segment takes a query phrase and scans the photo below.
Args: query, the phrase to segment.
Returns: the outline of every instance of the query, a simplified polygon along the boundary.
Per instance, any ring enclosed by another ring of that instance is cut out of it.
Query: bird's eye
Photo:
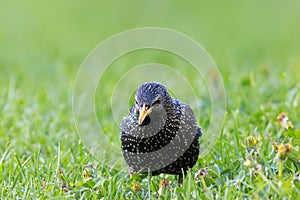
[[[160,104],[161,100],[160,102],[160,99],[158,99],[152,104],[155,105]]]
[[[138,105],[137,99],[136,101],[135,99],[135,104]]]

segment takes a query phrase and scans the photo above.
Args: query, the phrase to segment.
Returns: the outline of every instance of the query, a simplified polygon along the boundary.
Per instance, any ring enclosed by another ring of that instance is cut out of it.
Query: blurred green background
[[[254,81],[260,86],[260,93],[266,97],[270,96],[284,85],[288,88],[292,87],[299,81],[298,74],[300,67],[300,2],[294,1],[259,1],[243,2],[238,1],[210,2],[191,1],[187,2],[169,0],[165,1],[73,1],[69,0],[57,1],[14,1],[2,1],[0,11],[0,67],[1,71],[0,78],[1,89],[5,91],[10,87],[17,88],[22,91],[20,97],[33,99],[49,109],[53,106],[62,104],[67,107],[69,117],[71,117],[71,102],[73,85],[77,71],[85,58],[92,49],[102,41],[119,32],[134,28],[152,26],[174,29],[191,37],[204,46],[218,66],[224,80],[228,103],[237,107],[241,105],[240,101],[236,100],[237,85],[247,85]],[[148,63],[153,59],[161,63],[172,65],[172,61],[180,65],[180,59],[169,58],[167,54],[160,52],[154,54],[145,50],[144,54],[134,53],[127,55],[125,61],[115,63],[121,67],[124,63],[128,66],[134,66],[138,63]],[[113,85],[113,81],[119,77],[108,77],[107,82],[108,91]],[[249,103],[254,110],[260,103],[259,98],[256,105],[253,98]],[[278,82],[278,78],[285,76],[285,83]],[[206,93],[202,92],[204,99],[209,97]],[[272,97],[279,101],[281,97]]]
[[[57,1],[2,1],[0,11],[0,89],[6,91],[10,88],[17,88],[21,91],[20,98],[28,99],[50,109],[62,103],[69,110],[67,116],[71,118],[71,102],[73,85],[77,71],[85,58],[92,49],[102,41],[119,32],[134,28],[152,26],[174,29],[191,37],[204,46],[218,66],[224,80],[227,93],[227,102],[235,107],[241,106],[242,102],[237,96],[237,85],[259,84],[259,92],[267,98],[272,96],[275,101],[280,101],[281,95],[273,96],[274,91],[282,90],[283,85],[287,88],[293,87],[299,81],[300,57],[300,2],[294,1],[253,1],[249,2],[229,1],[216,3],[192,1],[186,2],[169,0],[165,1],[73,1],[69,0]],[[181,65],[180,60],[161,52],[145,51],[141,53],[132,53],[114,64],[121,65],[134,66],[138,63],[148,63],[152,60],[170,65]],[[114,86],[113,80],[118,79],[115,71],[110,73],[117,77],[107,77],[107,90]],[[254,93],[251,102],[249,98],[249,110],[254,109],[261,104],[259,98],[255,104]],[[206,93],[201,92],[203,101],[210,96]],[[105,95],[99,95],[106,99]],[[277,81],[281,79],[284,83]],[[96,105],[102,107],[101,103]]]
[[[210,2],[190,1],[186,2],[170,0],[160,1],[73,1],[69,0],[55,1],[13,1],[1,1],[0,16],[0,60],[1,78],[7,79],[18,75],[32,82],[32,87],[41,87],[45,84],[58,80],[61,73],[65,73],[71,79],[67,81],[73,81],[76,71],[87,54],[99,43],[110,36],[119,32],[137,27],[154,26],[169,28],[185,33],[193,38],[203,45],[216,62],[222,73],[230,72],[237,69],[236,67],[244,67],[248,69],[264,63],[273,63],[274,67],[289,68],[292,62],[299,62],[300,48],[300,1],[251,1],[246,2],[236,1]]]

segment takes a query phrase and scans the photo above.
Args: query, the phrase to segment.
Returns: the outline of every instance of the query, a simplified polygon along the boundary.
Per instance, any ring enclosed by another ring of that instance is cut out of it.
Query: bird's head
[[[143,84],[138,88],[138,89],[135,96],[135,107],[137,112],[138,110],[138,122],[139,126],[145,125],[149,123],[153,119],[161,117],[166,114],[169,109],[171,106],[172,102],[171,98],[169,94],[164,86],[158,83],[152,82],[147,82]]]

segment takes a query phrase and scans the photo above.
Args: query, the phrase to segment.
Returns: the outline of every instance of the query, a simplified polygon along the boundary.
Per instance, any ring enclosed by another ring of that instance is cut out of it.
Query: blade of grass
[[[243,157],[243,153],[241,152],[243,152],[241,148],[240,138],[239,134],[238,127],[237,119],[234,113],[233,112],[232,110],[231,112],[233,119],[234,130],[237,147],[237,149],[241,157]]]

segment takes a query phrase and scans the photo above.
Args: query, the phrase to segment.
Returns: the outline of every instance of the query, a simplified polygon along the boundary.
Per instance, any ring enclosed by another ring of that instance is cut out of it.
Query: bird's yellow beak
[[[146,117],[151,113],[152,109],[150,108],[146,108],[146,104],[143,104],[143,106],[141,109],[140,107],[139,116],[138,124],[141,125]]]

